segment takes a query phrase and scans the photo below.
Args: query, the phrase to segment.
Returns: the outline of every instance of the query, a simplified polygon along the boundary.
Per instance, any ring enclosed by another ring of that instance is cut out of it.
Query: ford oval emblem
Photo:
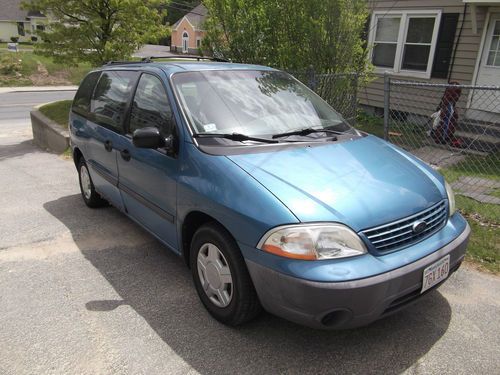
[[[417,221],[413,223],[412,227],[413,233],[418,234],[422,233],[427,227],[427,223],[424,221]]]

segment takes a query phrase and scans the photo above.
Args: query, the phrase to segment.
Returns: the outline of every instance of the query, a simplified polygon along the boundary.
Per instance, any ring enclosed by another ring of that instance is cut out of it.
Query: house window
[[[22,22],[17,22],[18,35],[21,36],[25,36],[25,34],[24,23]]]
[[[493,34],[491,39],[491,43],[489,48],[488,57],[486,65],[500,67],[500,21],[496,20],[494,25]]]
[[[378,18],[377,20],[372,62],[375,66],[384,67],[389,67],[393,68],[395,59],[401,18],[399,17],[387,17],[385,18]]]
[[[407,11],[401,12],[375,12],[373,16],[370,39],[372,46],[371,60],[374,66],[382,71],[388,70],[404,75],[429,78],[431,72],[441,13],[440,11]]]
[[[199,48],[201,47],[201,40],[202,39],[198,38],[196,40],[196,47]]]

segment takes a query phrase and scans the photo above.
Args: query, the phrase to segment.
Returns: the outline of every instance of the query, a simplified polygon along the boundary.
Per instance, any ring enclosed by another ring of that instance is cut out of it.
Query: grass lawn
[[[383,118],[373,115],[368,114],[362,111],[358,113],[355,128],[360,130],[374,135],[383,139],[384,133]]]
[[[35,54],[34,52],[20,52],[16,53],[5,51],[0,48],[0,86],[58,85],[78,84],[84,76],[91,68],[89,64],[81,64],[77,66],[69,66],[62,64],[55,63],[51,58]]]
[[[66,129],[68,128],[68,121],[69,113],[72,102],[72,100],[63,100],[65,101],[60,101],[48,104],[45,105],[39,108],[40,112]]]

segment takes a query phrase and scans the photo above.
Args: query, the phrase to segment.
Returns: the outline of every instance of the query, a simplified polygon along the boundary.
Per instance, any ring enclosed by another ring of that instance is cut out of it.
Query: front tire
[[[200,299],[211,315],[220,322],[232,326],[236,326],[249,321],[256,317],[262,309],[242,255],[235,241],[227,231],[216,223],[210,223],[202,226],[197,230],[191,242],[190,255],[190,265],[195,286]]]
[[[83,157],[79,160],[78,167],[79,183],[82,197],[86,205],[91,208],[95,208],[102,207],[107,205],[107,201],[102,198],[96,191],[94,185],[90,176],[89,170]]]

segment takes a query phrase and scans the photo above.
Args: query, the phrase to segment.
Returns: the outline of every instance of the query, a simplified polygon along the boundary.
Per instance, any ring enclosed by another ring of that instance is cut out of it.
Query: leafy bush
[[[19,41],[19,37],[11,37],[10,39],[13,43],[17,43]]]
[[[368,14],[366,0],[319,0],[297,1],[241,0],[204,0],[203,4],[207,7],[209,16],[205,22],[206,37],[202,43],[216,54],[240,62],[262,64],[290,71],[301,71],[310,66],[323,73],[348,72],[362,72],[367,69],[366,58],[366,45],[362,37]]]
[[[17,59],[12,56],[8,55],[5,55],[0,57],[0,74],[3,75],[13,76],[20,72],[21,68],[21,62]]]
[[[38,41],[38,37],[36,36],[32,36],[31,39],[32,42],[37,42]]]

